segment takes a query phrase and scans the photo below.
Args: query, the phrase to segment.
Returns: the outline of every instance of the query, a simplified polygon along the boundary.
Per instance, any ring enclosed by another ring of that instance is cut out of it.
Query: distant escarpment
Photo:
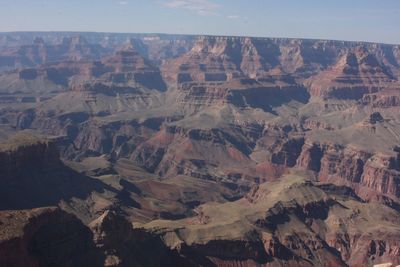
[[[84,265],[80,253],[71,248],[77,242],[90,260],[92,253],[100,256],[98,266],[160,266],[167,262],[174,266],[364,266],[387,262],[399,263],[400,143],[400,45],[339,41],[215,36],[193,36],[150,34],[62,33],[0,33],[0,190],[0,214],[12,210],[5,218],[27,218],[27,230],[36,217],[63,223],[77,220],[72,214],[82,221],[70,229],[51,227],[63,234],[59,237],[69,243],[62,254],[64,242],[54,251],[41,252],[41,242],[30,245],[31,236],[21,237],[16,250],[21,249],[21,264],[51,265],[54,260],[61,265],[73,254],[77,255],[69,265]],[[56,236],[47,236],[40,232],[45,244],[52,244]],[[30,210],[53,205],[62,209]],[[12,247],[3,260],[9,255],[18,263]],[[40,252],[29,255],[32,246]],[[84,236],[70,234],[82,230]]]
[[[193,81],[230,81],[240,78],[261,79],[270,75],[285,74],[293,73],[303,71],[309,71],[308,75],[322,67],[332,64],[341,47],[333,42],[325,41],[314,41],[298,40],[238,37],[219,37],[205,36],[199,38],[193,46],[191,50],[179,57],[166,62],[163,67],[164,72],[167,78],[171,81],[181,83]],[[312,69],[308,65],[313,65]]]
[[[258,108],[268,112],[273,112],[273,109],[291,101],[296,101],[302,103],[306,103],[310,96],[305,87],[296,84],[291,81],[279,76],[274,76],[262,81],[248,80],[243,80],[225,83],[215,82],[203,83],[205,82],[193,82],[182,84],[179,89],[177,98],[177,102],[184,107],[189,108],[200,108],[205,106],[222,105],[233,105],[240,108]]]
[[[163,64],[162,70],[167,81],[179,84],[192,83],[210,83],[211,88],[216,83],[223,83],[246,79],[260,82],[269,80],[274,77],[285,77],[289,80],[295,78],[299,84],[304,82],[312,96],[321,97],[332,97],[342,99],[360,99],[365,93],[373,93],[395,85],[397,65],[395,53],[396,48],[388,46],[378,46],[370,44],[329,41],[295,40],[230,37],[210,37],[206,36],[198,39],[191,50],[176,59],[172,59]]]
[[[186,111],[197,111],[211,107],[233,105],[242,109],[258,109],[277,115],[276,110],[290,103],[306,104],[315,99],[321,99],[354,100],[382,107],[396,105],[396,94],[387,95],[400,86],[397,80],[398,58],[395,46],[349,42],[329,41],[298,40],[238,37],[223,37],[203,36],[195,39],[194,43],[190,50],[177,56],[164,60],[159,67],[164,80],[173,90],[166,96],[174,103],[168,103]]]
[[[60,41],[53,43],[49,43],[40,37],[36,37],[33,39],[31,44],[24,44],[18,47],[10,47],[2,51],[0,55],[1,60],[0,69],[10,69],[23,67],[27,66],[32,67],[45,63],[58,61],[73,60],[97,59],[108,52],[107,49],[98,44],[90,44],[86,39],[81,36],[75,36],[63,37]]]
[[[364,47],[358,47],[355,49],[348,52],[339,58],[337,63],[327,70],[309,79],[310,83],[310,90],[312,95],[323,97],[333,97],[341,99],[358,99],[362,98],[364,94],[373,93],[395,86],[397,81],[395,77],[391,73],[388,68],[381,63],[374,54],[369,51]]]
[[[17,94],[21,92],[29,95],[33,91],[39,93],[53,93],[58,91],[79,90],[88,90],[87,84],[104,84],[109,87],[141,88],[152,89],[162,91],[166,91],[166,86],[157,67],[153,66],[148,60],[144,58],[130,45],[126,45],[112,55],[108,55],[95,60],[88,59],[74,60],[66,60],[42,64],[34,68],[24,68],[11,71],[4,75],[0,75],[0,79],[3,84],[3,90],[10,94]]]

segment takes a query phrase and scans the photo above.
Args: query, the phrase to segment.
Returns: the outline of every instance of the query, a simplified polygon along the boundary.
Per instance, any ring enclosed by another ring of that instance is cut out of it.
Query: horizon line
[[[227,35],[223,34],[219,35],[215,34],[197,34],[173,33],[151,32],[125,32],[109,31],[111,32],[103,31],[79,31],[63,30],[59,31],[55,30],[42,30],[28,31],[21,30],[17,31],[0,31],[0,34],[14,34],[23,33],[21,34],[30,33],[62,33],[85,34],[116,34],[127,35],[131,34],[136,35],[162,35],[177,36],[200,37],[234,37],[241,38],[264,39],[280,39],[295,40],[318,41],[345,42],[352,43],[378,44],[385,45],[400,45],[400,43],[390,43],[373,41],[359,40],[334,39],[326,38],[304,37],[276,37],[266,36],[244,35]]]

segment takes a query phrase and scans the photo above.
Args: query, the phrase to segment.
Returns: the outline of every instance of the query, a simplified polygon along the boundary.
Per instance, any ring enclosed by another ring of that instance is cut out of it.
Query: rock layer
[[[400,118],[398,114],[400,61],[398,45],[318,40],[236,37],[115,34],[88,33],[78,37],[68,33],[10,33],[0,35],[0,141],[21,131],[45,137],[46,141],[27,138],[6,142],[0,149],[0,210],[57,206],[75,215],[93,230],[94,241],[88,241],[95,254],[99,253],[100,265],[117,266],[134,265],[159,266],[168,261],[174,266],[365,266],[388,261],[398,264],[398,213],[400,209]],[[25,264],[37,264],[27,255]],[[54,238],[40,232],[40,238]],[[27,219],[30,211],[21,211]],[[153,251],[163,257],[155,259]],[[379,222],[379,230],[371,222]],[[57,252],[54,257],[65,258]]]

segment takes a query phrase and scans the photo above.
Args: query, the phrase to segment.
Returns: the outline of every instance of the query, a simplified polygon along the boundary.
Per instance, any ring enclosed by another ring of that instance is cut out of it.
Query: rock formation
[[[92,234],[90,230],[75,217],[56,208],[41,208],[40,209],[13,211],[4,211],[0,212],[1,231],[0,244],[0,265],[5,266],[90,266],[99,266],[103,256],[97,251],[92,239]]]
[[[198,208],[198,217],[175,221],[154,221],[144,226],[155,233],[161,234],[167,245],[182,255],[190,255],[199,265],[203,263],[219,266],[229,265],[252,266],[256,265],[265,266],[274,265],[285,266],[363,266],[388,261],[398,264],[399,256],[398,232],[391,224],[398,219],[399,213],[381,204],[368,204],[361,201],[349,188],[318,184],[305,180],[295,175],[284,176],[280,181],[260,185],[252,197],[225,204],[207,204]],[[381,236],[381,231],[389,233],[389,236]],[[381,229],[376,229],[374,225],[380,225]],[[392,214],[388,218],[384,214]]]
[[[400,46],[373,43],[273,38],[162,35],[158,34],[54,33],[0,33],[0,219],[1,244],[8,252],[18,246],[21,257],[14,253],[0,254],[0,260],[28,266],[51,265],[53,261],[65,266],[366,266],[387,262],[399,264],[400,160],[400,127],[399,106]],[[57,238],[53,231],[60,231],[67,244],[55,242],[54,249],[41,252],[43,243],[53,244]],[[70,222],[74,226],[63,230],[57,222]],[[13,238],[7,235],[14,226],[20,228]],[[75,251],[75,243],[82,252]]]

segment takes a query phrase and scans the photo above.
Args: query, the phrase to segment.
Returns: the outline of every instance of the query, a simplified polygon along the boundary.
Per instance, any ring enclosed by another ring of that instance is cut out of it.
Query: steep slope
[[[262,184],[251,192],[247,197],[232,203],[220,204],[204,204],[197,209],[198,216],[178,221],[153,221],[144,227],[162,236],[167,245],[182,255],[190,258],[195,264],[222,266],[368,266],[373,263],[390,262],[399,263],[398,244],[399,234],[398,225],[400,213],[382,205],[363,203],[349,188],[315,184],[297,175],[289,175],[281,178],[278,182]]]
[[[41,64],[59,61],[71,60],[75,61],[92,59],[93,60],[98,59],[109,51],[97,44],[90,44],[83,36],[74,36],[72,37],[64,37],[59,43],[53,44],[46,44],[42,37],[36,37],[31,45],[22,45],[18,47],[7,48],[0,53],[0,70],[7,70],[26,67],[33,67]]]
[[[130,221],[162,238],[173,251],[171,263],[177,266],[284,266],[366,266],[383,262],[398,263],[398,212],[400,208],[400,179],[399,46],[356,42],[268,38],[87,33],[82,35],[88,41],[63,33],[13,34],[0,40],[1,54],[19,51],[26,67],[0,73],[0,141],[22,131],[50,138],[54,141],[34,140],[7,141],[0,151],[0,205],[2,210],[57,206],[75,215],[94,231],[96,248],[105,256],[103,264],[139,263],[127,256],[132,247]],[[35,49],[28,45],[36,34],[44,37],[35,41]],[[287,175],[299,170],[308,174]],[[138,230],[147,239],[149,234]]]
[[[0,218],[1,225],[0,230],[0,266],[67,266],[99,266],[104,256],[97,250],[93,241],[91,231],[75,217],[56,208],[40,208],[40,209],[13,211],[0,211]]]
[[[336,61],[341,52],[345,50],[347,45],[343,42],[285,39],[261,38],[200,36],[196,41],[191,50],[177,58],[169,60],[163,65],[163,71],[170,82],[171,81],[181,83],[192,81],[229,81],[240,78],[261,79],[269,75],[275,75],[294,74],[300,78],[306,77],[328,67]]]
[[[19,209],[23,209],[57,205],[61,201],[70,201],[74,198],[78,198],[83,200],[87,198],[94,192],[102,192],[108,187],[100,181],[79,174],[64,165],[59,157],[55,142],[50,140],[42,140],[28,135],[22,134],[14,137],[1,146],[0,158],[1,170],[0,168],[1,199],[0,210]]]
[[[330,69],[310,78],[310,85],[311,95],[328,98],[333,97],[341,99],[360,99],[365,93],[373,93],[385,89],[392,88],[396,83],[395,77],[390,74],[387,68],[380,63],[374,54],[373,54],[364,47],[360,46],[345,53],[334,66]]]
[[[241,50],[239,39],[226,37],[202,37],[196,42],[190,51],[166,64],[163,68],[163,72],[168,80],[179,83],[194,81],[228,81],[241,76],[240,68]]]
[[[109,56],[103,59],[102,61],[105,66],[111,73],[107,75],[106,80],[117,83],[128,83],[132,81],[150,89],[156,89],[160,91],[165,91],[166,87],[162,78],[159,70],[155,67],[147,60],[141,56],[132,43],[132,41],[126,45],[113,56]]]
[[[132,224],[121,215],[113,211],[107,211],[87,226],[72,215],[56,208],[42,208],[38,209],[0,212],[0,266],[22,266],[26,267],[47,266],[146,266],[176,266],[181,260],[165,247],[159,238],[140,230],[133,229]],[[157,254],[155,258],[152,253]]]
[[[106,157],[87,157],[80,162],[61,161],[54,140],[44,140],[25,134],[20,134],[1,146],[0,159],[1,210],[29,209],[50,206],[58,206],[75,215],[85,222],[92,220],[108,209],[123,210],[126,215],[135,221],[146,222],[154,218],[182,218],[190,214],[195,207],[209,201],[225,202],[238,196],[236,190],[210,181],[194,181],[186,176],[173,176],[168,179],[161,180],[157,177],[134,165],[136,163],[125,160],[121,160],[115,163],[110,162]]]

